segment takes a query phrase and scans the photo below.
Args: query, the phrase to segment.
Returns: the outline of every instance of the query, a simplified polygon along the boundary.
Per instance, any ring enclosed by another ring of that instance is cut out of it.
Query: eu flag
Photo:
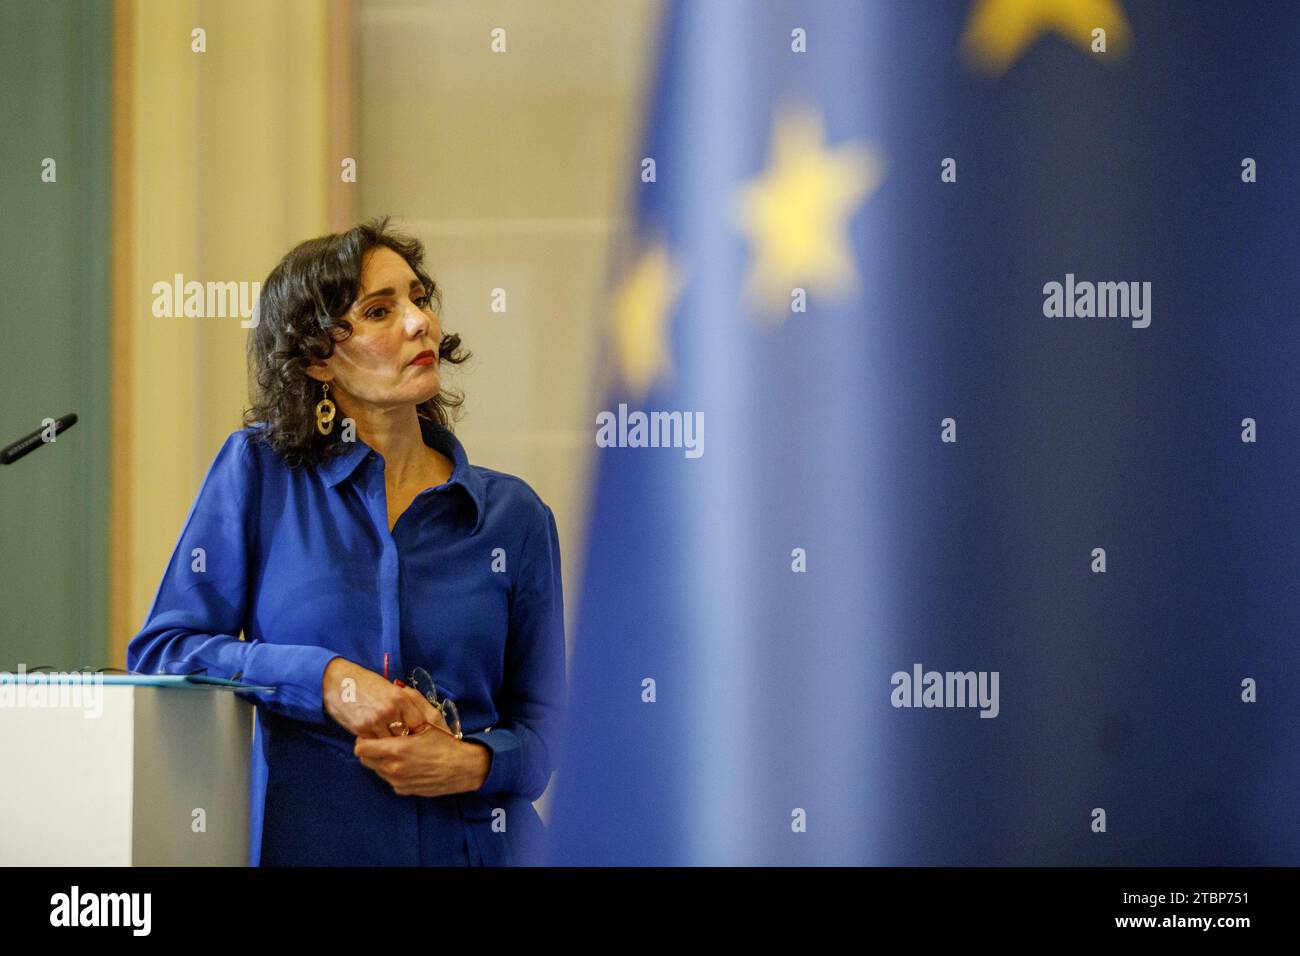
[[[549,862],[564,864],[1296,864],[1300,855],[1292,807],[1300,773],[1294,738],[1297,681],[1296,416],[1294,109],[1295,6],[1090,0],[766,3],[714,1],[667,7],[653,99],[635,172],[634,227],[614,258],[605,358],[610,377],[592,410],[596,465],[572,659],[568,734],[555,784]]]

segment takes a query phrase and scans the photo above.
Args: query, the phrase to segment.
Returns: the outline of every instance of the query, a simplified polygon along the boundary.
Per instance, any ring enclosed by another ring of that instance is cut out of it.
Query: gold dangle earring
[[[331,433],[336,412],[336,406],[328,397],[329,383],[323,383],[323,396],[321,400],[315,407],[316,426],[321,435],[327,435]]]

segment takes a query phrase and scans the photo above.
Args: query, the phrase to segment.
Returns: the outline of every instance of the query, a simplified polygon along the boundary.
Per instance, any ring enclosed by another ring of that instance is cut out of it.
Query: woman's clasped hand
[[[441,711],[414,689],[392,683],[379,674],[340,657],[331,661],[324,672],[323,691],[326,713],[356,737],[354,752],[362,764],[388,782],[399,795],[438,796],[475,790],[482,784],[490,767],[490,756],[486,747],[457,740],[447,726]],[[392,725],[400,721],[410,729],[410,735],[402,735]]]
[[[412,734],[418,733],[430,723],[447,728],[439,710],[412,688],[398,685],[387,680],[381,675],[338,656],[326,667],[323,680],[323,694],[326,712],[342,727],[358,737],[381,738],[394,736],[390,724],[400,721],[407,726]]]

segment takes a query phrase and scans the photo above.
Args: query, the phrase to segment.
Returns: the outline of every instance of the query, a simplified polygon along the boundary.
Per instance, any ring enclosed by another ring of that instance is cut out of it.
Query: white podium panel
[[[0,719],[0,865],[65,866],[238,866],[248,864],[249,767],[254,707],[226,689],[213,687],[159,687],[106,684],[97,688],[98,703],[87,693],[68,704],[68,688],[49,684],[44,701],[14,700],[16,694],[32,695],[33,686],[5,686]],[[56,705],[50,701],[62,691],[65,697]]]

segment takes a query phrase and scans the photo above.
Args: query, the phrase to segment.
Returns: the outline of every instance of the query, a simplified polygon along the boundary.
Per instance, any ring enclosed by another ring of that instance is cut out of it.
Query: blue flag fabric
[[[570,726],[555,785],[547,858],[554,864],[715,865],[800,864],[1295,864],[1300,861],[1295,735],[1297,678],[1296,412],[1294,109],[1295,6],[1101,0],[979,0],[969,3],[685,3],[669,5],[636,185],[635,228],[617,254],[611,282],[607,385],[595,409],[596,467],[571,669]]]

